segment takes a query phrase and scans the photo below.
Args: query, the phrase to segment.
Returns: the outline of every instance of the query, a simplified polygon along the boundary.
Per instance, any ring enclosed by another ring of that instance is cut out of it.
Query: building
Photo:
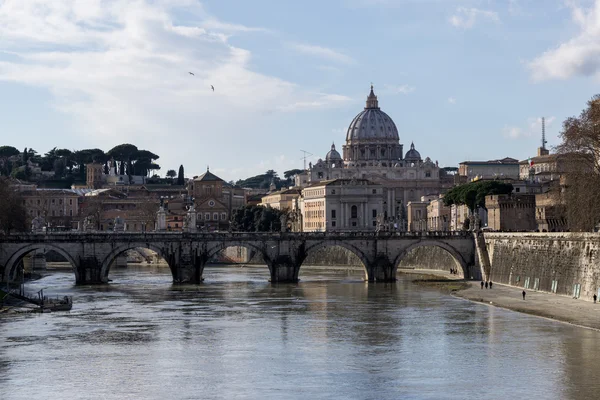
[[[77,228],[77,218],[79,214],[79,197],[78,193],[70,189],[46,189],[35,188],[20,191],[27,214],[31,220],[37,217],[41,218],[42,224],[49,228],[58,228],[71,230]]]
[[[427,230],[432,231],[450,231],[451,210],[449,206],[444,205],[443,196],[440,195],[440,197],[436,199],[431,200],[427,207]]]
[[[566,205],[562,188],[557,185],[547,192],[535,195],[536,215],[536,219],[537,227],[540,232],[561,232],[569,230],[566,214]]]
[[[281,210],[291,210],[295,209],[295,204],[297,200],[300,196],[302,192],[300,188],[291,188],[289,189],[282,189],[282,190],[270,193],[262,197],[259,205],[273,208]]]
[[[465,161],[460,163],[458,173],[460,176],[465,177],[467,182],[471,181],[476,178],[481,179],[490,179],[501,178],[518,179],[520,174],[519,161],[516,159],[507,157],[502,159],[485,161]]]
[[[420,232],[427,231],[427,206],[429,205],[429,201],[409,201],[407,208],[407,213],[408,217],[407,224],[408,228],[406,229],[410,232]]]
[[[242,189],[229,184],[217,176],[213,174],[207,169],[207,172],[200,176],[193,179],[188,186],[188,195],[192,198],[197,214],[197,223],[200,230],[209,231],[224,230],[228,230],[232,213],[246,205],[246,192]]]
[[[364,179],[380,185],[383,189],[383,203],[384,219],[400,229],[406,226],[406,207],[409,202],[418,200],[423,196],[432,194],[436,196],[452,186],[454,177],[446,175],[445,171],[439,168],[438,164],[427,157],[423,159],[413,143],[408,151],[404,154],[397,127],[391,118],[379,108],[378,99],[371,85],[365,108],[351,121],[347,130],[345,143],[342,147],[343,157],[333,144],[324,159],[320,159],[315,163],[310,163],[306,172],[296,176],[296,184],[310,186],[318,182],[339,179]]]
[[[492,230],[497,231],[537,231],[535,195],[491,195],[485,197],[485,203],[488,214],[488,222],[487,226]]]
[[[318,182],[303,189],[300,207],[302,217],[303,231],[307,232],[330,231],[376,231],[378,219],[384,212],[383,187],[365,179],[335,179]]]

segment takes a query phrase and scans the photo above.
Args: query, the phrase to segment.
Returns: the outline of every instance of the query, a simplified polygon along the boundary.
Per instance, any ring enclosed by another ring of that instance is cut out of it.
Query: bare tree
[[[556,149],[558,153],[562,155],[563,161],[564,178],[562,184],[566,206],[566,215],[570,229],[577,231],[592,231],[600,221],[600,209],[597,205],[597,200],[600,195],[600,95],[596,95],[588,101],[587,106],[578,117],[571,117],[564,121],[562,131],[560,135],[562,142]]]

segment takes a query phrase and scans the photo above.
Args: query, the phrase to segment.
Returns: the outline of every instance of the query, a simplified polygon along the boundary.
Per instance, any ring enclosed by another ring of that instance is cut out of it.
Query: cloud
[[[458,7],[454,15],[452,15],[449,19],[450,24],[456,28],[469,29],[473,27],[478,21],[478,20],[483,19],[494,22],[499,22],[500,20],[496,12],[474,8]]]
[[[416,88],[412,86],[406,85],[407,84],[396,86],[387,84],[383,86],[386,93],[395,94],[409,94],[415,91]]]
[[[264,127],[273,113],[298,111],[309,108],[338,106],[349,100],[345,96],[308,90],[286,80],[257,72],[251,68],[252,52],[233,45],[227,40],[232,33],[243,35],[269,31],[221,21],[207,14],[195,0],[89,0],[85,2],[74,0],[0,0],[0,52],[13,54],[0,63],[0,80],[47,90],[52,96],[51,106],[63,114],[72,131],[60,132],[62,146],[110,148],[126,141],[161,154],[160,164],[168,168],[180,165],[183,153],[189,163],[198,163],[185,168],[191,173],[202,172],[206,164],[219,160],[211,149],[228,148],[230,152],[244,154],[259,150],[260,142],[246,132],[264,132]],[[56,135],[49,126],[48,132],[32,134],[30,139],[43,141],[49,135]],[[185,25],[176,17],[185,14]]]
[[[324,58],[328,60],[340,63],[347,64],[352,64],[356,61],[351,57],[341,52],[325,47],[314,45],[305,44],[299,43],[291,43],[291,47],[295,50],[301,53],[317,57]]]
[[[542,117],[529,117],[523,127],[509,126],[505,126],[503,130],[503,135],[510,139],[518,139],[528,137],[533,137],[538,136],[541,140],[542,126]],[[548,128],[552,127],[556,120],[555,116],[545,117],[545,124],[547,135],[548,138]]]
[[[449,97],[447,100],[449,104],[456,104],[456,99],[453,97]]]
[[[575,76],[598,76],[600,71],[600,0],[595,0],[594,5],[589,8],[577,7],[573,1],[566,4],[571,8],[573,21],[579,26],[580,31],[575,37],[540,55],[527,64],[529,70],[534,81],[541,81],[553,79],[565,79]]]

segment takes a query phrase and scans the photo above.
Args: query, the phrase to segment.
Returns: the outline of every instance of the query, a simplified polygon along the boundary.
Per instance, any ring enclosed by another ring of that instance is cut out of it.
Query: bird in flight
[[[189,74],[194,76],[196,75],[192,72],[188,72]]]
[[[213,85],[211,85],[211,88],[214,93],[214,89],[215,90]]]

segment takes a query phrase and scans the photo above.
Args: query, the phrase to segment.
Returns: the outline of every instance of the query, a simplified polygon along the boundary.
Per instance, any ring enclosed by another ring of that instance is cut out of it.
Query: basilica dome
[[[329,162],[333,162],[342,161],[342,158],[340,154],[335,148],[335,144],[332,144],[331,149],[327,154],[326,157],[326,161]]]
[[[367,99],[366,106],[363,111],[358,114],[351,122],[348,129],[346,139],[348,145],[351,142],[384,142],[392,141],[398,144],[399,140],[398,131],[394,122],[388,115],[379,108],[377,96],[374,93],[372,85],[371,91]]]
[[[409,162],[419,162],[421,161],[421,157],[419,152],[415,149],[414,143],[411,143],[411,146],[409,152],[408,150],[404,158],[404,159]]]

